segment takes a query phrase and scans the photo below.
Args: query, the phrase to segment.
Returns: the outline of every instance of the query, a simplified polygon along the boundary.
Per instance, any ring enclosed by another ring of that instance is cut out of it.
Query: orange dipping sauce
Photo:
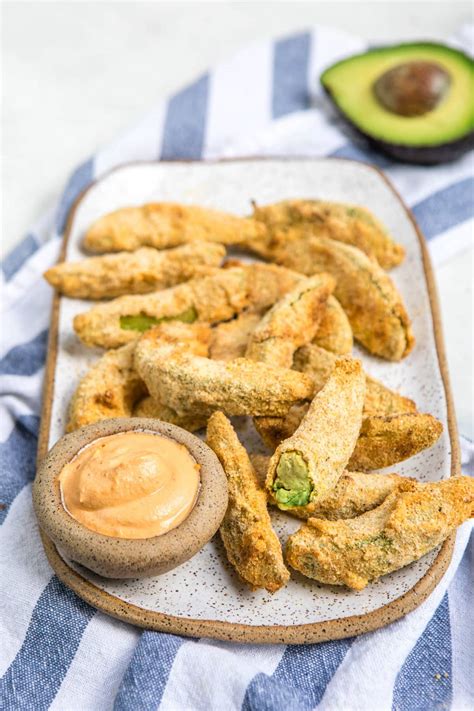
[[[169,438],[155,434],[137,431],[130,431],[100,438],[83,448],[62,470],[59,476],[59,483],[63,505],[69,514],[88,529],[107,536],[132,539],[142,539],[161,535],[173,529],[185,520],[195,505],[200,487],[200,467],[185,446]]]

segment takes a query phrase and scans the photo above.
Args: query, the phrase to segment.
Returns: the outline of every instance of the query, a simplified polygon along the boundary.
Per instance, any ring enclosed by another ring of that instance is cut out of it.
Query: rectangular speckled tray
[[[81,258],[80,244],[84,231],[96,217],[123,206],[155,201],[195,203],[244,215],[249,212],[251,199],[263,204],[291,197],[310,197],[361,204],[372,210],[407,251],[406,261],[392,273],[413,321],[416,345],[412,354],[399,364],[381,361],[356,348],[368,373],[416,401],[420,411],[431,413],[443,422],[444,433],[434,447],[395,467],[395,471],[424,481],[441,479],[458,472],[459,462],[456,427],[449,386],[435,286],[426,246],[413,217],[385,176],[371,165],[336,159],[250,159],[212,163],[143,163],[120,167],[93,184],[78,200],[69,217],[61,259],[72,260]],[[193,558],[175,570],[158,577],[123,581],[104,579],[64,558],[49,539],[42,537],[48,557],[58,576],[89,603],[115,616],[147,628],[189,635],[252,642],[300,643],[334,639],[375,629],[404,615],[422,602],[440,579],[451,558],[454,537],[413,565],[384,577],[361,592],[320,585],[295,573],[287,586],[273,595],[261,590],[252,592],[241,582],[227,561],[218,535]],[[53,308],[39,454],[41,458],[64,432],[67,404],[81,376],[100,353],[98,349],[87,349],[75,336],[71,324],[75,314],[90,307],[90,302],[55,297]],[[271,511],[275,528],[282,541],[300,524],[281,512]],[[242,419],[239,433],[254,452],[260,446],[248,420]]]

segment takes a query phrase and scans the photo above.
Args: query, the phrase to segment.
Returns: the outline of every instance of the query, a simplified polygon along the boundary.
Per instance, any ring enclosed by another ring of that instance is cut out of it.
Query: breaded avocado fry
[[[379,381],[371,377],[366,374],[366,394],[363,413],[365,418],[372,416],[376,416],[389,417],[396,414],[415,413],[417,410],[416,403],[412,400],[389,388],[384,385]]]
[[[292,406],[285,415],[281,417],[269,416],[255,417],[253,422],[256,430],[267,447],[273,450],[284,440],[292,436],[300,425],[310,406],[310,402],[304,402]]]
[[[474,514],[474,480],[468,477],[453,477],[448,480],[424,484],[408,480],[385,499],[380,506],[355,518],[334,521],[312,518],[288,539],[286,551],[286,559],[289,565],[306,576],[320,582],[335,585],[345,585],[356,590],[362,590],[369,582],[414,562],[443,542],[458,526]]]
[[[244,356],[252,334],[262,318],[255,312],[245,312],[230,321],[217,324],[213,330],[210,352],[210,357],[216,360],[229,360]],[[335,353],[343,355],[352,350],[352,330],[343,309],[334,297],[329,296],[313,342]]]
[[[378,264],[359,249],[326,237],[308,236],[276,239],[270,242],[257,241],[250,246],[255,252],[281,265],[308,275],[321,272],[330,273],[337,281],[334,295],[342,306],[348,317],[355,337],[369,352],[391,361],[398,361],[407,356],[414,346],[414,339],[411,324],[401,297],[394,283]]]
[[[250,264],[246,264],[240,267],[245,270],[247,276],[248,288],[248,311],[262,313],[272,306],[299,283],[305,277],[297,272],[278,265],[258,262]]]
[[[146,396],[136,404],[131,415],[134,417],[153,418],[176,425],[191,432],[204,428],[206,425],[207,417],[201,416],[197,413],[188,415],[179,415],[173,410],[167,406],[154,400],[151,396]]]
[[[319,391],[327,381],[330,376],[335,364],[337,360],[337,355],[330,351],[321,347],[315,343],[311,343],[303,346],[295,352],[293,362],[293,368],[301,372],[304,372],[312,377],[315,384],[315,392]]]
[[[371,470],[384,468],[405,460],[434,445],[441,435],[443,428],[442,423],[429,414],[415,412],[393,415],[385,417],[371,416],[364,419],[358,440],[349,462],[348,468],[362,470]]]
[[[415,412],[407,412],[385,416],[374,414],[366,415],[364,410],[362,424],[358,439],[348,464],[350,470],[368,471],[386,468],[409,458],[434,445],[443,431],[442,423],[430,414]],[[254,419],[255,426],[264,443],[271,448],[277,447],[281,441],[291,437],[301,423],[309,408],[308,402],[292,407],[285,417],[259,417]]]
[[[89,370],[81,380],[70,402],[68,423],[66,428],[68,432],[100,420],[115,417],[137,416],[135,405],[147,394],[146,386],[134,367],[134,356],[135,342],[117,349],[106,352]],[[190,327],[174,322],[161,327],[161,340],[181,350],[200,355],[207,355],[210,341],[210,327],[204,324],[197,324]],[[152,416],[178,424],[172,417],[172,411],[166,412],[162,405],[161,414],[147,415],[141,411],[140,416]],[[194,415],[193,420],[197,419]]]
[[[222,360],[226,361],[245,356],[246,350],[251,334],[261,319],[259,313],[245,312],[230,321],[217,324],[212,331],[212,336],[210,348],[210,357],[215,360]]]
[[[296,283],[302,276],[274,265],[254,264],[248,266],[218,270],[213,275],[195,279],[171,288],[144,295],[124,296],[95,306],[87,312],[77,315],[74,319],[74,329],[81,340],[87,345],[114,348],[134,340],[142,333],[153,326],[166,321],[181,321],[186,323],[201,322],[216,323],[229,320],[246,309],[260,311],[270,306]]]
[[[359,360],[341,358],[337,361],[329,379],[321,391],[314,397],[308,410],[294,434],[279,445],[271,458],[266,481],[267,488],[281,509],[304,506],[311,502],[317,502],[324,498],[335,485],[342,474],[356,443],[362,420],[362,412],[365,389],[365,377]]]
[[[335,485],[324,498],[317,502],[311,502],[306,505],[287,509],[287,513],[302,519],[313,517],[333,520],[353,518],[380,505],[390,493],[408,479],[393,473],[387,474],[373,474],[362,472],[354,472],[346,470]],[[265,481],[270,457],[263,455],[254,454],[250,456],[252,464],[257,474],[259,481]],[[277,505],[274,496],[270,494],[269,499],[270,503]]]
[[[287,583],[290,576],[284,564],[280,542],[273,530],[268,512],[265,491],[259,483],[245,448],[241,445],[231,424],[222,412],[215,412],[210,418],[207,428],[207,444],[213,449],[220,461],[227,476],[229,492],[229,504],[220,531],[228,558],[239,574],[253,589],[263,588],[273,593]]]
[[[366,374],[366,393],[364,403],[364,415],[382,415],[386,416],[406,412],[416,412],[416,406],[414,401],[385,386],[379,381]],[[329,377],[337,358],[333,354],[313,343],[301,347],[295,354],[293,364],[294,369],[309,375],[313,378],[316,392],[320,390]]]
[[[363,419],[373,416],[380,417],[387,417],[397,414],[416,412],[416,404],[411,400],[388,388],[378,381],[366,374],[366,390],[364,402]],[[321,348],[315,344],[311,343],[302,347],[295,353],[293,367],[297,370],[305,373],[313,378],[316,393],[320,391],[330,376],[337,358],[334,354]],[[284,439],[291,436],[299,425],[309,407],[308,402],[292,407],[283,418],[269,417],[255,418],[255,425],[258,432],[267,446],[275,448]],[[370,447],[377,451],[377,441],[373,440]],[[364,451],[367,450],[368,442],[366,442]],[[395,459],[391,464],[401,460]]]
[[[269,239],[282,235],[290,238],[311,235],[326,237],[357,247],[371,257],[377,260],[382,268],[389,269],[403,262],[405,251],[403,246],[395,242],[381,223],[368,209],[359,206],[316,200],[308,200],[294,199],[260,207],[255,206],[253,215],[255,219],[266,224]]]
[[[106,352],[98,361],[82,378],[70,402],[66,429],[67,433],[100,420],[115,417],[130,417],[135,402],[146,393],[146,388],[142,380],[133,367],[133,356],[134,344],[129,344],[116,350]]]
[[[147,246],[164,249],[198,241],[210,241],[228,245],[256,239],[265,232],[264,226],[252,219],[242,218],[212,209],[189,205],[162,202],[145,204],[141,206],[122,208],[101,217],[92,224],[86,234],[83,246],[89,251],[96,253],[127,251],[133,251],[143,246]]]
[[[325,305],[335,285],[334,279],[329,275],[323,273],[307,279],[303,279],[290,291],[277,302],[264,316],[251,335],[246,352],[246,358],[287,368],[292,368],[293,355],[297,348],[313,339],[316,333],[324,311]]]
[[[173,351],[167,348],[161,348],[159,342],[154,340],[154,333],[150,331],[142,337],[135,349],[135,366],[154,399],[167,405],[181,415],[193,413],[208,415],[219,408],[229,415],[247,415],[280,414],[288,410],[291,405],[312,395],[312,383],[308,377],[295,371],[250,361],[244,358],[224,362]]]
[[[212,334],[212,330],[209,324],[203,323],[188,324],[177,321],[171,321],[160,325],[150,330],[144,337],[163,351],[171,355],[175,355],[186,354],[203,357],[208,357]],[[137,346],[135,343],[135,349],[134,354],[135,356]]]
[[[126,252],[89,258],[76,262],[62,262],[46,271],[45,278],[57,291],[72,298],[93,299],[97,300],[116,297],[126,294],[143,294],[161,289],[165,289],[198,276],[205,276],[206,271],[219,267],[225,255],[225,247],[216,243],[196,242],[195,243],[160,252],[152,248],[144,247],[134,252]]]
[[[351,353],[353,346],[353,336],[352,329],[346,314],[342,307],[335,297],[331,295],[328,299],[315,336],[311,341],[316,345],[337,355],[346,355]]]
[[[334,487],[325,498],[316,503],[311,502],[305,506],[292,508],[288,512],[302,519],[314,517],[333,520],[353,518],[380,505],[390,493],[391,493],[407,479],[396,474],[372,474],[360,472],[345,471]]]

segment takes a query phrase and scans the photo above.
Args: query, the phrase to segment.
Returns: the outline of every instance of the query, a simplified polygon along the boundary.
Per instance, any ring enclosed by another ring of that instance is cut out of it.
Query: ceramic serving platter
[[[416,401],[420,411],[431,413],[444,423],[444,433],[434,447],[391,469],[424,481],[440,480],[458,472],[459,454],[434,283],[425,243],[410,213],[382,173],[367,164],[335,159],[251,159],[214,163],[141,163],[118,168],[93,185],[80,197],[70,215],[61,259],[76,260],[82,257],[80,246],[85,229],[98,217],[120,207],[154,201],[171,201],[200,204],[242,215],[249,214],[251,199],[262,204],[295,197],[318,198],[364,205],[374,212],[405,247],[408,258],[392,274],[413,321],[416,346],[408,358],[400,363],[384,362],[356,348],[368,373]],[[361,592],[320,585],[294,573],[288,585],[273,595],[261,590],[253,592],[239,580],[226,558],[218,535],[190,561],[163,576],[125,581],[103,579],[65,558],[49,539],[42,537],[48,557],[58,576],[89,603],[112,615],[147,628],[182,634],[251,642],[304,643],[344,637],[375,629],[409,612],[422,602],[440,579],[452,556],[453,538],[417,562],[374,583]],[[90,307],[90,302],[56,297],[53,308],[40,446],[40,457],[64,434],[67,406],[78,381],[101,352],[84,347],[73,334],[72,321],[74,315]],[[247,418],[235,420],[242,440],[253,451],[265,451]],[[283,543],[300,524],[283,513],[272,511],[274,526]]]

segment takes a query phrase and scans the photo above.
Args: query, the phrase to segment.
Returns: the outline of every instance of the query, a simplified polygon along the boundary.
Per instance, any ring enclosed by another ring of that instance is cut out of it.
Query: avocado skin
[[[375,147],[392,157],[401,162],[425,165],[433,165],[443,163],[452,162],[460,158],[468,151],[474,148],[474,131],[461,138],[451,142],[434,146],[417,147],[397,145],[375,140],[369,141]]]
[[[437,145],[417,147],[386,142],[373,137],[356,127],[339,108],[333,99],[329,90],[325,86],[324,89],[339,117],[343,119],[345,123],[355,137],[362,139],[372,148],[379,151],[400,162],[421,165],[433,165],[452,162],[462,157],[465,153],[474,148],[474,130],[455,141]]]
[[[462,157],[465,153],[474,148],[474,130],[467,133],[452,141],[425,146],[403,145],[382,140],[365,132],[355,125],[340,107],[334,98],[329,87],[327,87],[322,79],[325,73],[333,67],[328,67],[320,78],[321,84],[324,90],[337,114],[344,122],[354,136],[362,139],[371,147],[393,158],[399,162],[422,165],[431,165],[452,162]],[[436,43],[419,42],[423,45],[437,47]],[[472,61],[464,52],[456,49],[457,53]],[[348,61],[359,54],[347,58],[342,61]],[[415,46],[417,42],[410,42],[410,46]],[[393,45],[394,50],[401,45]]]

